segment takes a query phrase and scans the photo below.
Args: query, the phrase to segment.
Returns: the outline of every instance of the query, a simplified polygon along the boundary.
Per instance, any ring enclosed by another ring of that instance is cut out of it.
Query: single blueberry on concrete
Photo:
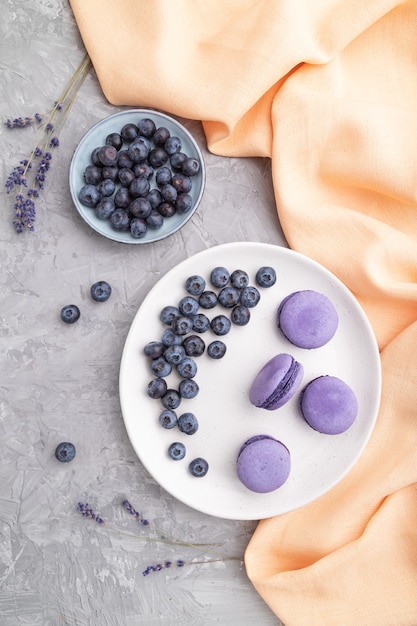
[[[64,306],[61,310],[61,320],[68,324],[72,324],[76,322],[80,317],[80,308],[76,305],[73,304]]]
[[[108,282],[103,280],[95,282],[91,287],[90,291],[92,299],[98,302],[104,302],[108,300],[112,292],[112,288]]]
[[[55,454],[56,459],[61,462],[66,463],[71,461],[75,458],[76,450],[74,444],[67,442],[62,442],[56,447]]]

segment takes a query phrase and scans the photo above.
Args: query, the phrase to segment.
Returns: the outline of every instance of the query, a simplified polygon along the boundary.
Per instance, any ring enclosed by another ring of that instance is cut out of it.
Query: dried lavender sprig
[[[158,563],[154,565],[149,565],[142,573],[143,576],[148,576],[151,572],[156,572],[173,567],[182,567],[191,565],[208,564],[208,563],[223,562],[227,560],[237,560],[242,561],[242,558],[238,557],[232,557],[224,556],[223,558],[215,559],[209,559],[201,561],[191,561],[187,562],[183,560],[178,560],[174,562],[166,561],[162,563]]]
[[[36,188],[44,189],[46,172],[50,169],[52,156],[48,149],[59,147],[58,135],[64,124],[77,94],[91,67],[91,62],[87,53],[84,58],[66,86],[60,97],[49,114],[44,124],[41,125],[41,134],[28,159],[20,162],[19,166],[15,167],[5,183],[7,193],[11,193],[15,186],[19,186],[14,205],[15,213],[13,223],[17,233],[21,233],[25,227],[33,231],[36,212],[33,198],[40,196],[33,193]],[[22,200],[23,188],[28,186],[27,175],[36,157],[40,159],[27,200]],[[8,120],[6,124],[9,128],[20,127],[29,123],[30,118],[17,118],[13,120]],[[44,118],[39,114],[35,114],[35,118],[38,122]]]
[[[43,118],[43,114],[35,113],[34,116],[27,116],[23,118],[19,117],[12,119],[7,119],[4,123],[4,125],[11,129],[14,128],[22,128],[33,125],[35,121],[36,122],[41,122]]]
[[[86,503],[78,502],[77,509],[84,517],[88,517],[94,520],[99,524],[104,524],[105,522],[104,521],[99,515],[95,514],[91,508],[89,508],[88,503]]]
[[[134,508],[126,498],[122,503],[125,509],[139,521],[142,525],[147,526],[149,525],[149,521],[142,516],[143,515],[134,509]]]

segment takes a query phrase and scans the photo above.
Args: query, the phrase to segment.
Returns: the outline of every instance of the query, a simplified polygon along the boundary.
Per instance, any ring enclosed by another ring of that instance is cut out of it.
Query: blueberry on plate
[[[207,348],[207,352],[208,356],[214,359],[221,359],[225,355],[227,348],[223,341],[217,340],[215,340],[209,344]]]
[[[110,216],[110,223],[114,230],[121,231],[125,231],[129,230],[130,224],[130,218],[128,212],[122,208],[117,208]]]
[[[174,306],[170,305],[167,305],[161,310],[160,315],[160,319],[164,324],[169,325],[178,317],[180,316],[180,313],[178,308]]]
[[[227,268],[219,266],[214,268],[211,272],[210,277],[211,282],[215,287],[219,288],[223,288],[229,283],[230,279],[230,274]]]
[[[186,354],[185,349],[183,345],[175,345],[167,347],[164,353],[164,357],[167,362],[172,365],[178,365],[185,358]]]
[[[199,387],[194,379],[185,379],[180,382],[179,387],[179,392],[181,397],[185,399],[189,399],[193,398],[197,396],[199,392]]]
[[[61,442],[57,447],[55,451],[55,456],[58,461],[66,463],[71,461],[75,458],[76,450],[74,444],[67,442]]]
[[[218,300],[221,305],[227,308],[232,308],[236,306],[239,302],[240,294],[238,290],[234,287],[226,286],[220,290],[218,296]]]
[[[256,274],[256,281],[259,286],[268,288],[274,285],[276,281],[276,274],[275,270],[271,267],[267,266],[262,266],[264,267],[259,268]]]
[[[162,378],[158,377],[149,382],[147,389],[148,396],[152,398],[157,399],[161,398],[167,391],[167,385],[166,381]]]
[[[134,217],[130,222],[130,232],[132,237],[136,239],[143,238],[146,234],[148,230],[147,224],[145,220],[138,217]]]
[[[227,334],[230,330],[231,326],[231,322],[229,318],[223,315],[219,315],[214,317],[211,321],[211,328],[214,333],[219,336]]]
[[[205,347],[205,342],[199,336],[195,335],[188,335],[183,341],[182,346],[184,349],[186,355],[190,357],[196,357],[200,356],[204,353]]]
[[[181,314],[187,316],[192,316],[197,314],[199,306],[198,301],[194,297],[190,296],[184,296],[179,302],[178,308]]]
[[[248,286],[249,284],[249,277],[248,275],[245,271],[238,269],[234,271],[233,271],[231,275],[231,282],[232,286],[238,289],[243,289],[243,288]]]
[[[200,306],[204,309],[210,309],[214,308],[217,304],[218,303],[218,299],[216,293],[210,290],[207,290],[202,293],[199,298],[199,302]]]
[[[163,343],[159,341],[150,341],[145,345],[144,350],[145,355],[151,358],[151,359],[155,359],[160,357],[164,354],[165,347]]]
[[[197,372],[197,365],[195,361],[189,357],[185,357],[177,366],[177,371],[179,375],[183,378],[187,379],[194,378]]]
[[[178,391],[174,389],[169,389],[161,396],[161,402],[164,408],[174,410],[181,404],[181,397]]]
[[[188,157],[183,161],[181,169],[184,174],[188,176],[194,176],[198,174],[200,170],[200,164],[199,160],[193,157]]]
[[[196,477],[202,477],[206,475],[209,469],[209,465],[207,461],[203,458],[199,457],[191,461],[189,465],[189,470],[192,475]]]
[[[235,325],[239,326],[243,326],[249,323],[250,319],[250,309],[247,307],[242,305],[238,305],[231,311],[231,320]]]
[[[162,411],[159,417],[159,422],[162,427],[166,429],[170,429],[174,428],[177,424],[177,415],[174,410],[168,409],[164,409],[166,410]]]
[[[208,317],[204,314],[200,313],[198,313],[192,318],[193,322],[193,331],[200,333],[203,333],[207,331],[210,327],[210,321]]]
[[[180,442],[174,442],[169,446],[168,450],[168,454],[172,460],[180,460],[184,458],[186,453],[186,449],[184,444]]]
[[[64,306],[61,310],[61,318],[65,323],[70,324],[75,323],[80,317],[80,310],[77,305],[72,304]]]
[[[86,184],[80,189],[78,197],[81,203],[85,206],[89,208],[95,208],[98,203],[102,197],[101,193],[100,193],[95,185],[90,184]]]
[[[197,296],[201,295],[204,291],[206,285],[206,281],[202,276],[198,275],[193,275],[188,277],[185,283],[185,288],[190,295]]]
[[[195,415],[190,412],[186,412],[181,415],[178,419],[178,426],[179,430],[185,434],[190,435],[195,434],[197,431],[199,426],[198,421]]]
[[[249,308],[255,307],[258,303],[260,299],[260,294],[258,289],[254,286],[249,285],[242,290],[240,296],[240,304]]]
[[[112,289],[109,283],[105,281],[98,281],[92,285],[90,291],[92,299],[98,302],[104,302],[108,300],[111,294]]]
[[[191,332],[193,328],[193,323],[192,318],[188,316],[181,315],[175,319],[172,323],[172,330],[178,335],[183,336]]]
[[[172,365],[162,356],[152,360],[151,363],[151,369],[155,376],[163,378],[168,377],[172,370]]]
[[[174,332],[172,329],[168,328],[163,333],[161,338],[162,342],[165,346],[176,345],[180,345],[182,342],[182,337]]]

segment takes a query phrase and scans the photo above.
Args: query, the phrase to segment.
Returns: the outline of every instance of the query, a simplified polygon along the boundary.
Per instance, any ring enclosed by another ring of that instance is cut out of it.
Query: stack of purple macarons
[[[337,311],[327,296],[313,290],[295,291],[284,298],[277,310],[277,326],[292,345],[309,350],[322,347],[332,339],[336,332],[339,322]],[[353,424],[358,412],[358,403],[355,393],[345,382],[334,376],[322,375],[309,382],[300,392],[300,411],[308,426],[321,433],[332,435],[343,433]],[[254,436],[245,441],[239,452],[237,462],[237,473],[240,480],[248,489],[258,493],[267,493],[275,490],[284,484],[289,477],[291,462],[290,452],[284,444],[273,437],[264,434]],[[281,407],[294,397],[301,385],[304,374],[304,367],[288,353],[281,353],[269,360],[256,375],[249,392],[249,399],[254,406],[272,411]]]

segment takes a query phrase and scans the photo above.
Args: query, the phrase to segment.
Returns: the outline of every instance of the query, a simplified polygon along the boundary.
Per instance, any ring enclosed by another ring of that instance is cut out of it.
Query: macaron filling
[[[268,361],[259,371],[252,384],[249,393],[250,402],[257,407],[269,410],[274,410],[282,406],[294,396],[301,382],[304,372],[303,366],[298,362],[289,354],[284,353],[277,355]]]

